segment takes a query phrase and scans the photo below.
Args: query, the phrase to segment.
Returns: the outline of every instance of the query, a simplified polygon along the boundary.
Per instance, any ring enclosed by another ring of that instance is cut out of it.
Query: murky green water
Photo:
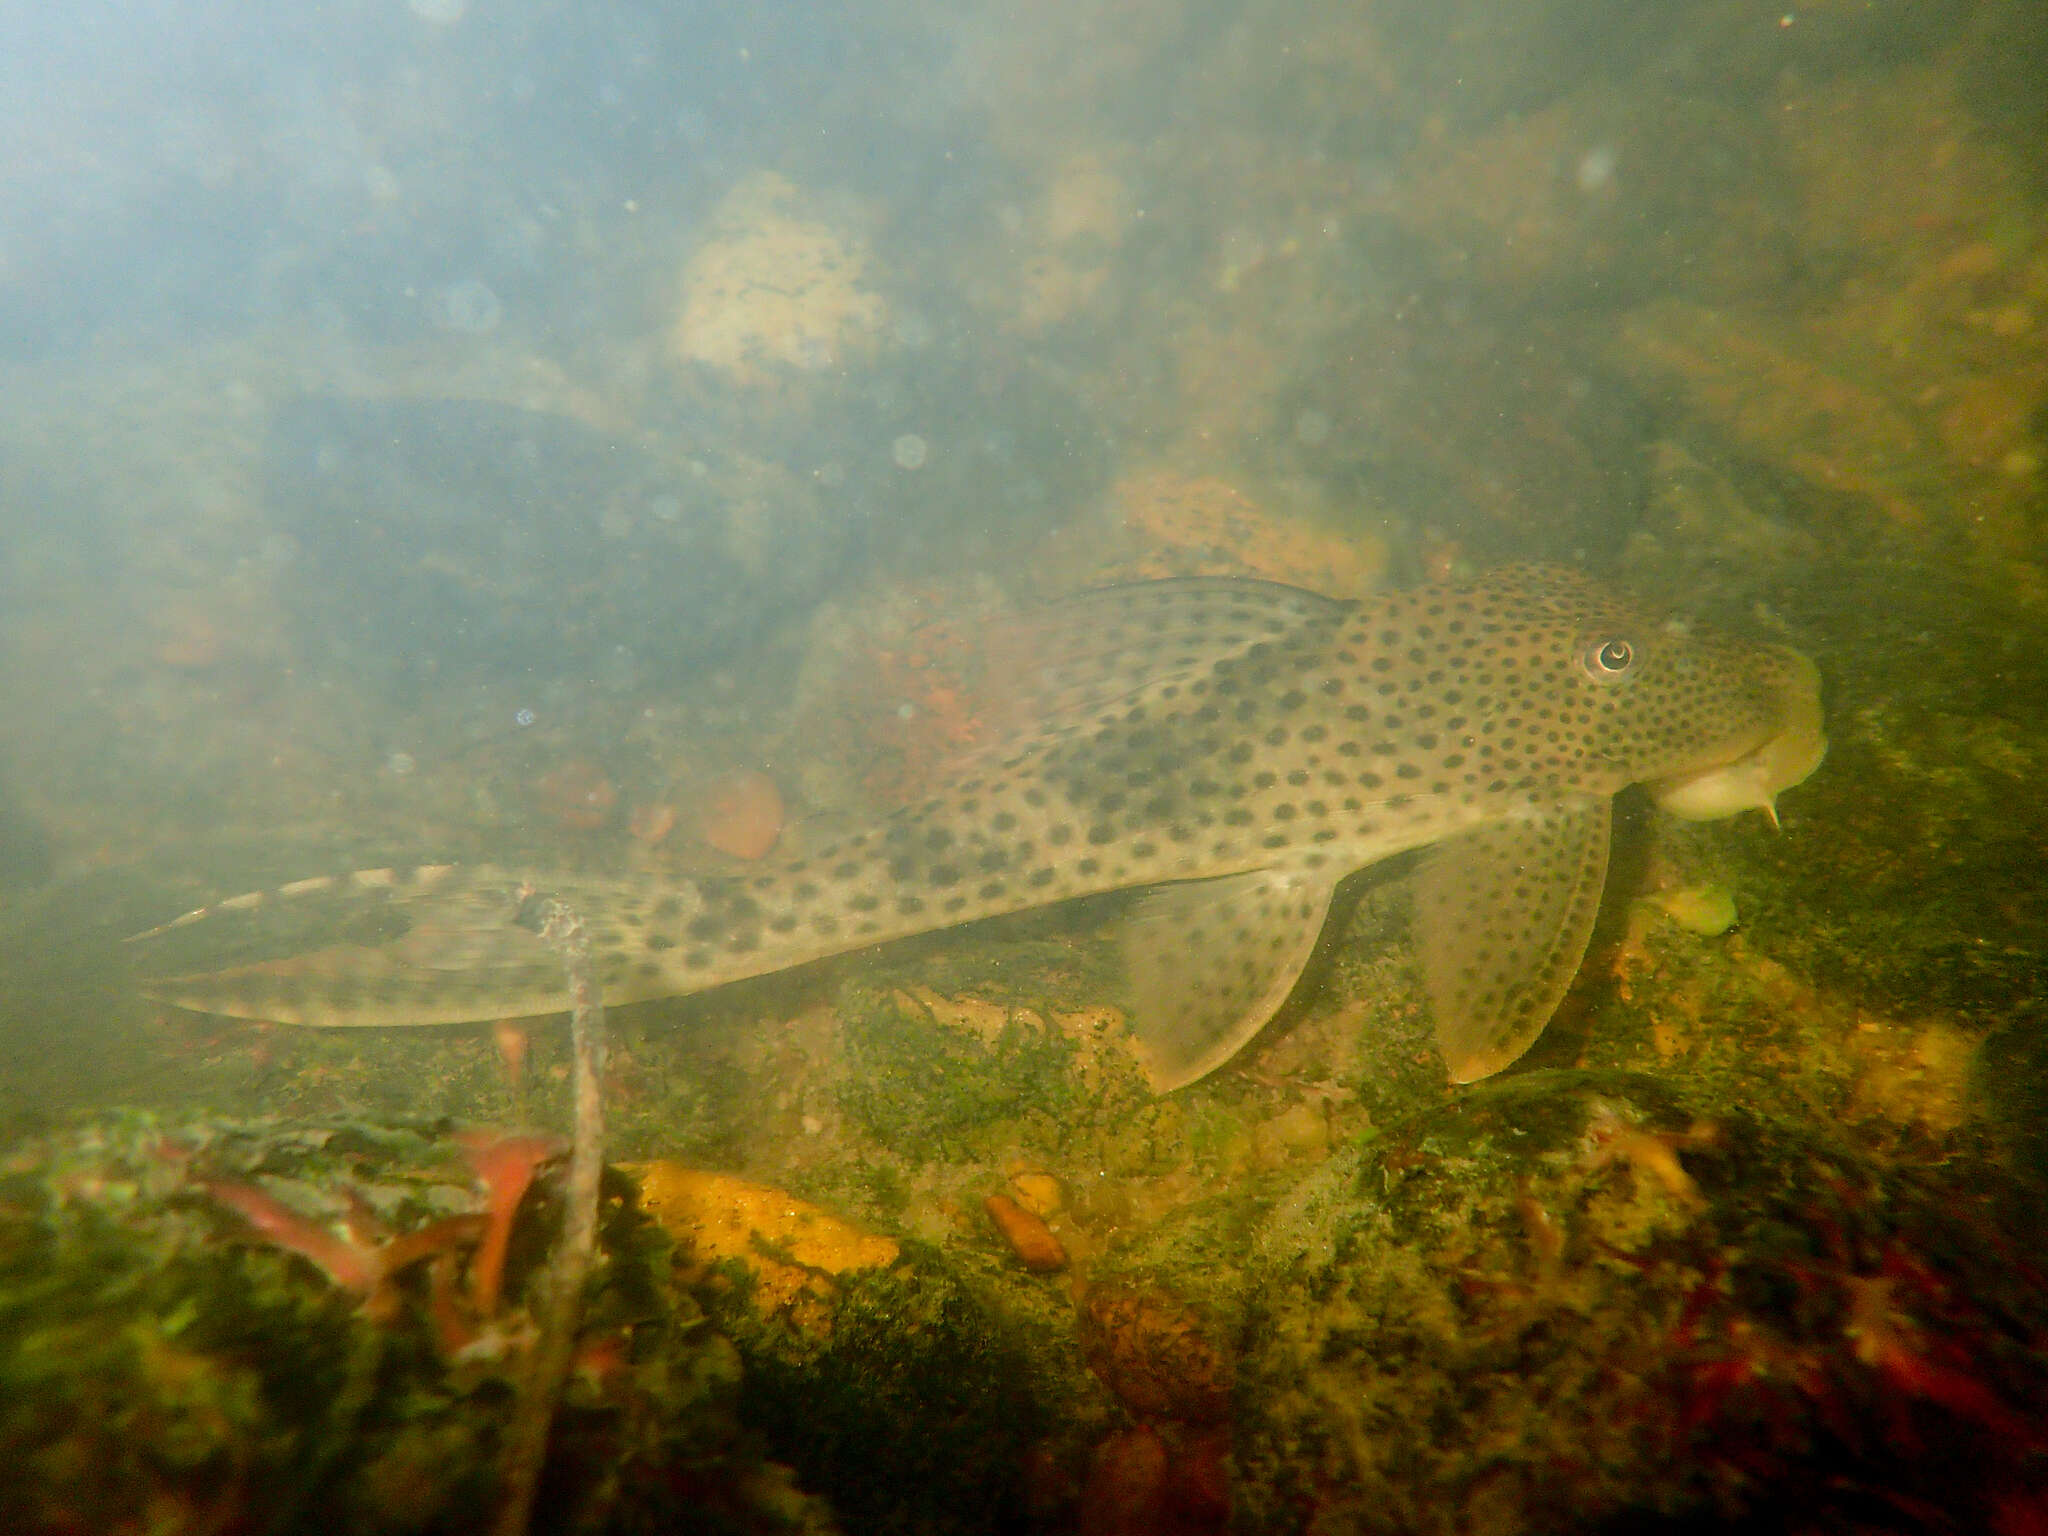
[[[1811,656],[1823,679],[1828,759],[1763,817],[1683,824],[1624,794],[1593,941],[1554,1020],[1515,1068],[1472,1088],[1446,1082],[1403,861],[1340,888],[1324,940],[1278,1018],[1224,1070],[1160,1097],[1127,1047],[1126,896],[1099,896],[611,1014],[606,1224],[535,1528],[908,1531],[2032,1530],[2047,1507],[2042,1223],[2048,736],[2047,32],[2023,6],[1468,6],[586,7],[394,0],[271,10],[150,3],[0,20],[0,1242],[1,1517],[16,1530],[485,1530],[500,1506],[503,1426],[532,1347],[562,1179],[549,1159],[490,1250],[485,1146],[570,1129],[569,1039],[562,1019],[336,1031],[227,1019],[147,1003],[125,937],[210,902],[319,875],[438,862],[727,889],[952,793],[1015,727],[1014,616],[1119,581],[1255,578],[1346,600],[1533,560],[1588,570],[1657,610]],[[693,1169],[702,1205],[637,1197],[655,1163]]]

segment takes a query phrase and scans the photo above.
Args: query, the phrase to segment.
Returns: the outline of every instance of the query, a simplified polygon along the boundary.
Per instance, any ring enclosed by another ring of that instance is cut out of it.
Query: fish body
[[[311,880],[189,914],[144,939],[211,918],[296,916],[310,946],[287,958],[157,979],[144,989],[165,1002],[228,1015],[318,1024],[442,1023],[562,1010],[562,977],[554,958],[517,920],[537,890],[582,913],[606,999],[619,1003],[682,995],[908,936],[1113,890],[1143,890],[1123,926],[1137,1050],[1160,1090],[1198,1079],[1242,1048],[1288,996],[1315,946],[1339,881],[1404,851],[1428,849],[1418,874],[1419,947],[1446,1065],[1461,1082],[1494,1072],[1528,1048],[1560,1001],[1583,954],[1605,878],[1612,796],[1638,783],[1694,816],[1765,805],[1813,769],[1824,750],[1815,671],[1798,653],[1669,626],[1573,571],[1520,566],[1464,586],[1426,587],[1348,603],[1265,582],[1202,578],[1113,588],[1055,604],[1004,632],[1017,728],[1002,745],[960,765],[944,791],[866,827],[728,874],[610,880],[527,876],[488,866],[428,866]]]

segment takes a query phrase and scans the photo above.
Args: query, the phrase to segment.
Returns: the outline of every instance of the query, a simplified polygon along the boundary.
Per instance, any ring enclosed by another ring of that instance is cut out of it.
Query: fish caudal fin
[[[1444,842],[1427,858],[1418,874],[1416,892],[1418,941],[1427,991],[1433,1006],[1436,1038],[1453,1080],[1468,1083],[1495,1073],[1521,1056],[1542,1032],[1572,982],[1594,927],[1605,879],[1610,837],[1611,800],[1604,798],[1563,801],[1533,818],[1492,823]]]
[[[1230,1059],[1264,1027],[1294,988],[1324,926],[1336,882],[1323,876],[1287,871],[1258,871],[1159,887],[1147,893],[1127,920],[1121,941],[1134,1003],[1133,1025],[1139,1056],[1155,1091],[1166,1092],[1195,1081]]]
[[[133,937],[146,973],[139,990],[156,1001],[197,1011],[290,1024],[339,1025],[433,1024],[561,1011],[568,1006],[563,975],[555,955],[531,932],[517,923],[522,893],[533,888],[508,871],[487,866],[430,865],[316,878],[228,899]]]

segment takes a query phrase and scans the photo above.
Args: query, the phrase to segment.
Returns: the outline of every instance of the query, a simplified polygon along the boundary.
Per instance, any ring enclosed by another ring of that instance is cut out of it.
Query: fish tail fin
[[[522,903],[541,886],[498,867],[437,864],[373,869],[301,880],[201,907],[131,938],[146,968],[140,990],[157,1001],[198,1011],[293,1024],[354,1025],[426,1024],[559,1011],[566,1006],[562,969],[532,930],[519,924]]]

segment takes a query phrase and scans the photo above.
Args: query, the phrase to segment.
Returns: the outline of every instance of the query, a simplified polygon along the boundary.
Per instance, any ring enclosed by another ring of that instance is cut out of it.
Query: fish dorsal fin
[[[1291,992],[1317,943],[1336,883],[1322,874],[1269,870],[1159,887],[1147,892],[1127,919],[1121,941],[1133,1000],[1133,1028],[1141,1061],[1156,1092],[1167,1092],[1199,1079],[1231,1058],[1263,1028]]]
[[[1311,623],[1331,621],[1352,606],[1305,590],[1262,581],[1233,578],[1192,578],[1107,587],[1081,593],[997,622],[987,632],[986,645],[992,689],[999,699],[995,739],[974,756],[1000,755],[1024,745],[1074,734],[1149,704],[1212,673],[1218,665],[1244,656],[1257,645],[1283,642]]]
[[[1611,801],[1604,797],[1564,800],[1528,818],[1495,822],[1448,840],[1429,855],[1418,874],[1416,893],[1418,940],[1426,986],[1433,1006],[1436,1038],[1453,1080],[1466,1083],[1488,1076],[1519,1058],[1540,1034],[1571,984],[1590,937],[1600,902],[1608,858]]]

